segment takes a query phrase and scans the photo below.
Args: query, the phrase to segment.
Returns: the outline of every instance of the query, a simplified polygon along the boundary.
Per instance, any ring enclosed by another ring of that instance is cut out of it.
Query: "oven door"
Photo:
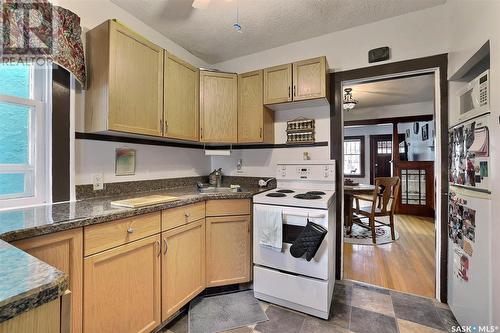
[[[282,208],[283,228],[283,249],[279,251],[260,245],[258,234],[259,221],[254,219],[253,224],[253,256],[254,264],[294,274],[302,275],[326,280],[328,277],[329,264],[328,263],[328,235],[324,239],[314,258],[309,262],[304,258],[295,258],[290,253],[290,249],[291,245],[306,225],[309,217],[310,221],[320,225],[328,230],[328,210],[279,206],[272,206]],[[257,211],[267,206],[262,204],[254,204],[254,217]]]

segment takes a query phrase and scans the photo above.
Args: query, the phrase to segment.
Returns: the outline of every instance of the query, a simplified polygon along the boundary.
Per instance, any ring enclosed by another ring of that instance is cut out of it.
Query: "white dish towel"
[[[282,250],[283,225],[282,216],[282,209],[277,207],[267,206],[259,206],[259,208],[255,210],[254,223],[256,226],[257,235],[259,242],[260,245],[274,249],[278,251]]]

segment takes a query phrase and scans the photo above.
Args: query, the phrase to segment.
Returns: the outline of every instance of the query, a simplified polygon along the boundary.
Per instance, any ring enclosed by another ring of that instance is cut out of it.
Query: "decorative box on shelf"
[[[300,117],[293,120],[287,122],[287,130],[286,128],[287,136],[286,144],[309,144],[315,142],[315,119],[309,119],[302,117]]]

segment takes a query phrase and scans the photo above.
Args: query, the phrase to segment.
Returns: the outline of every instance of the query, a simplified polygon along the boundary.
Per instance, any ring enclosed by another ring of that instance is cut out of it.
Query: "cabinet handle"
[[[190,216],[190,213],[189,212],[185,212],[184,215],[187,220]]]
[[[164,131],[163,121],[164,120],[160,119],[160,130],[163,135]]]
[[[200,128],[200,138],[203,138],[203,128]]]
[[[165,120],[164,125],[164,133],[167,133],[168,131],[168,120]]]
[[[164,254],[166,254],[168,249],[168,244],[166,238],[163,239],[164,245]]]
[[[129,234],[132,234],[134,231],[135,230],[131,227],[130,226],[127,230],[128,235]]]
[[[261,126],[260,128],[260,132],[259,137],[262,138],[263,134],[263,130]]]
[[[291,88],[289,85],[288,90],[288,96],[290,99],[291,95]]]
[[[294,84],[293,91],[294,97],[296,97],[296,87]]]
[[[161,244],[159,240],[155,241],[155,243],[157,247],[158,251],[157,256],[160,256],[161,254]]]

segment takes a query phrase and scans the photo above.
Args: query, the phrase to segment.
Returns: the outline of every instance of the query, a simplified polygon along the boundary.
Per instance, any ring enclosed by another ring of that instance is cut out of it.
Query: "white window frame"
[[[344,177],[347,178],[351,177],[354,178],[363,178],[364,176],[364,170],[362,169],[364,165],[363,161],[365,152],[363,151],[364,143],[364,139],[346,136],[343,143],[344,147],[343,152],[344,160],[346,156],[347,155],[352,156],[359,155],[360,162],[359,173],[352,173],[346,174],[344,169]],[[358,154],[347,154],[345,150],[345,144],[349,142],[359,142],[360,149],[360,153]]]
[[[52,66],[49,64],[42,65],[33,65],[30,81],[32,86],[30,88],[30,98],[23,98],[5,95],[0,95],[0,102],[4,102],[19,105],[31,107],[30,122],[30,153],[28,165],[0,165],[0,173],[23,172],[29,171],[33,172],[32,195],[21,197],[12,197],[6,196],[0,197],[0,210],[5,209],[43,204],[51,201],[51,176],[50,172],[51,168],[51,104],[52,82]]]

